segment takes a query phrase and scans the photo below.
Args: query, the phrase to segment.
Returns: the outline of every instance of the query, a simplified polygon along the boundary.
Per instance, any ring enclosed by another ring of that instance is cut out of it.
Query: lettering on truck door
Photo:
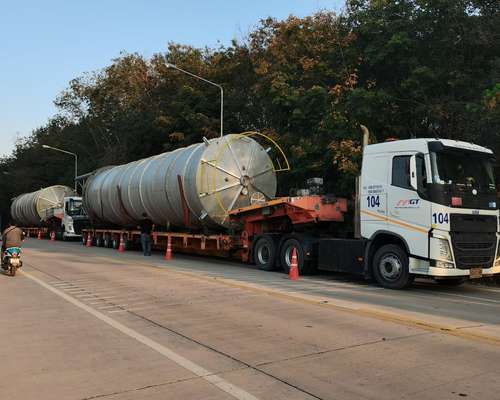
[[[361,221],[361,232],[363,237],[370,238],[375,232],[388,229],[386,220],[387,214],[387,188],[388,160],[386,155],[367,158],[363,165],[361,194],[360,199]]]
[[[391,231],[399,235],[404,238],[409,248],[412,255],[423,257],[428,257],[428,232],[430,228],[430,203],[421,196],[425,191],[428,180],[426,164],[424,154],[399,154],[392,157],[390,188],[388,191],[388,223]],[[411,184],[410,169],[410,164],[412,160],[413,155],[416,170],[418,191],[413,188]]]

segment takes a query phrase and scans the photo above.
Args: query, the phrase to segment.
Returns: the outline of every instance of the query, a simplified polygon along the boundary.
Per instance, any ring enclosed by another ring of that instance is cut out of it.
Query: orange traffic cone
[[[118,249],[119,252],[125,252],[125,246],[124,235],[122,235],[124,234],[120,235],[120,241]]]
[[[297,255],[297,249],[294,247],[292,251],[291,265],[290,267],[289,276],[290,280],[298,280],[299,278],[298,260]]]
[[[92,236],[90,232],[87,234],[86,247],[92,247]]]
[[[42,234],[41,230],[38,230],[38,232],[37,239],[40,240],[42,239]]]
[[[172,251],[171,242],[171,238],[169,235],[167,241],[167,246],[165,256],[165,260],[171,260],[172,258]]]
[[[55,236],[55,231],[51,231],[50,236],[50,241],[55,241],[56,235]]]

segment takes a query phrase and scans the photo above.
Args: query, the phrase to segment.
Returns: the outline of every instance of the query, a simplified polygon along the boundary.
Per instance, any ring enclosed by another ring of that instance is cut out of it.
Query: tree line
[[[293,170],[280,177],[279,194],[285,194],[312,176],[324,177],[328,191],[348,195],[360,161],[360,123],[369,126],[373,140],[382,141],[389,137],[437,137],[467,140],[490,147],[500,155],[500,3],[496,0],[348,0],[341,14],[325,11],[303,18],[291,16],[285,20],[265,19],[244,39],[216,48],[198,48],[170,42],[168,50],[146,58],[139,54],[122,53],[109,66],[73,79],[55,101],[58,111],[49,121],[18,142],[12,155],[0,159],[0,210],[7,211],[12,196],[53,184],[73,184],[72,158],[42,149],[42,144],[69,150],[79,154],[80,174],[105,165],[120,164],[219,136],[219,89],[168,68],[168,62],[222,85],[225,91],[225,134],[256,130],[277,139],[289,158]]]

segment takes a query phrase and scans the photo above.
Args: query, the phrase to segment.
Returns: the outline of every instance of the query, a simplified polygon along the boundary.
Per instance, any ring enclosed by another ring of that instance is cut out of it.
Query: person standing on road
[[[2,234],[2,257],[5,250],[12,247],[21,247],[23,239],[23,231],[10,221],[7,227]]]
[[[147,214],[143,214],[144,219],[141,222],[140,228],[141,230],[141,245],[144,256],[151,256],[151,239],[152,225],[153,227],[151,220],[147,219]]]

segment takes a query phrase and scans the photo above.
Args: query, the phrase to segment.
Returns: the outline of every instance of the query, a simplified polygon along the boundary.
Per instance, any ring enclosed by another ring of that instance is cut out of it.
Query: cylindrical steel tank
[[[219,227],[227,225],[228,220],[227,215],[228,211],[251,204],[255,199],[272,198],[276,195],[276,176],[272,161],[265,149],[255,139],[242,135],[228,135],[223,137],[209,140],[183,148],[119,166],[106,167],[96,171],[86,182],[83,196],[85,209],[92,219],[122,226],[131,226],[147,218],[157,225],[186,228]]]
[[[59,185],[55,185],[34,192],[22,194],[15,198],[11,205],[11,216],[17,224],[25,226],[37,226],[44,222],[48,217],[52,216],[55,209],[61,209],[64,205],[64,198],[70,196],[74,195],[74,190],[66,186]]]

